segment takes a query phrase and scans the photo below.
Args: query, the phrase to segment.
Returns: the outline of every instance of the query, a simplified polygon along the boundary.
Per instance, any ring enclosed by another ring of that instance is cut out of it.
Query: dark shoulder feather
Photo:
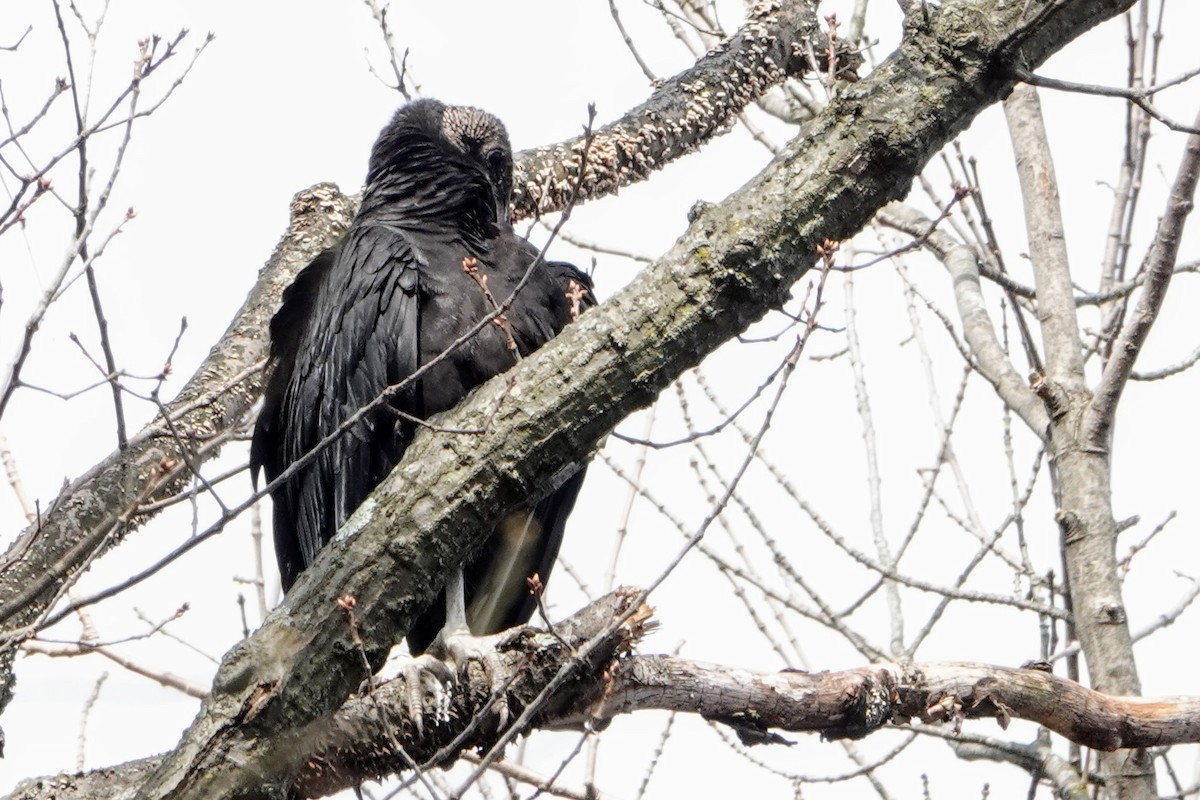
[[[262,407],[252,440],[250,458],[252,476],[256,483],[259,470],[265,467],[276,473],[282,471],[278,465],[279,406],[292,374],[298,349],[305,337],[321,285],[330,269],[336,262],[343,243],[339,242],[324,251],[298,273],[297,277],[283,292],[281,305],[270,322],[270,353],[267,368],[268,377],[264,390]]]

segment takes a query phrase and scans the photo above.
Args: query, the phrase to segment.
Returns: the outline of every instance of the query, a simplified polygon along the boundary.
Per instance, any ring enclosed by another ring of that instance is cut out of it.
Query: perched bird
[[[353,414],[436,358],[442,359],[353,424],[273,493],[275,547],[284,589],[288,590],[350,515],[401,459],[422,419],[457,405],[471,390],[542,346],[594,301],[590,278],[570,264],[543,260],[528,241],[514,233],[510,219],[513,161],[506,130],[494,116],[474,108],[448,106],[433,100],[418,100],[400,108],[373,145],[361,207],[342,241],[316,258],[284,293],[282,306],[271,322],[271,371],[252,443],[251,465],[272,480],[346,423]],[[412,627],[407,636],[413,654],[424,652],[444,625],[482,637],[527,622],[536,606],[526,580],[535,573],[547,580],[584,475],[582,467],[545,498],[532,498],[529,507],[500,521],[494,534],[448,587],[451,612],[464,609],[466,620],[446,619],[447,591]],[[498,324],[488,323],[458,346],[453,345],[516,292]]]

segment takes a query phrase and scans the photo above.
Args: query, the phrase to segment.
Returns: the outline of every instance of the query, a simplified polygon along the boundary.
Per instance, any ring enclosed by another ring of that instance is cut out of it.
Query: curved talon
[[[416,730],[417,736],[423,736],[427,705],[433,707],[432,717],[435,724],[443,724],[449,721],[451,692],[446,689],[457,684],[456,674],[449,664],[434,655],[424,654],[414,657],[398,647],[393,650],[381,672],[370,680],[370,685],[376,686],[395,678],[403,678],[405,685],[405,708],[409,719]],[[427,697],[433,700],[427,704]]]
[[[453,632],[443,629],[425,653],[411,657],[399,647],[395,648],[382,671],[362,685],[360,692],[364,693],[392,678],[401,677],[405,680],[405,702],[407,715],[418,736],[423,736],[425,720],[431,715],[435,725],[449,723],[453,688],[468,680],[469,665],[474,662],[483,670],[490,690],[488,705],[496,713],[498,730],[504,729],[510,721],[510,711],[506,697],[510,675],[500,651],[525,634],[528,628],[520,626],[493,635],[477,636],[464,632]],[[433,714],[426,714],[430,707]]]
[[[444,655],[445,661],[453,665],[459,674],[465,678],[469,662],[476,662],[486,675],[490,692],[490,701],[496,714],[498,729],[503,729],[508,725],[510,717],[506,695],[508,686],[507,669],[498,649],[508,644],[524,632],[523,626],[487,636],[477,636],[464,632],[452,632],[443,630],[431,650]]]
[[[407,709],[409,718],[416,728],[418,736],[423,735],[425,711],[425,691],[427,688],[433,699],[435,725],[449,723],[450,693],[446,687],[456,685],[456,675],[444,661],[429,654],[422,654],[411,659],[402,669],[406,681]]]

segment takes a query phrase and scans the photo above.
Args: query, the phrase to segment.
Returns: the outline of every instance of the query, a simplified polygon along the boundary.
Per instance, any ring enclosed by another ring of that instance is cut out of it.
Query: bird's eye
[[[499,150],[493,150],[488,153],[486,160],[487,165],[490,171],[497,173],[501,171],[505,164],[505,157],[503,152]]]

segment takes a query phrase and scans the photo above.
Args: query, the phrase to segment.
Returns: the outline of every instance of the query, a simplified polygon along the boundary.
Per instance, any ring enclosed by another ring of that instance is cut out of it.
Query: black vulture
[[[361,206],[342,241],[316,258],[284,293],[282,306],[271,321],[271,372],[252,442],[251,465],[273,480],[372,400],[447,350],[527,279],[504,314],[507,325],[488,324],[428,371],[358,421],[273,492],[274,539],[283,586],[286,592],[350,515],[398,463],[417,430],[414,422],[455,406],[476,386],[509,368],[552,338],[584,308],[595,303],[590,278],[570,264],[543,260],[531,244],[513,231],[509,215],[513,162],[506,130],[494,116],[474,108],[449,106],[425,98],[400,108],[373,145]],[[526,581],[535,572],[546,582],[583,477],[582,468],[544,499],[532,498],[528,509],[503,519],[481,551],[464,565],[462,584],[470,633],[481,637],[527,622],[536,606]],[[425,651],[446,622],[446,591],[411,627],[407,640],[414,655]]]

